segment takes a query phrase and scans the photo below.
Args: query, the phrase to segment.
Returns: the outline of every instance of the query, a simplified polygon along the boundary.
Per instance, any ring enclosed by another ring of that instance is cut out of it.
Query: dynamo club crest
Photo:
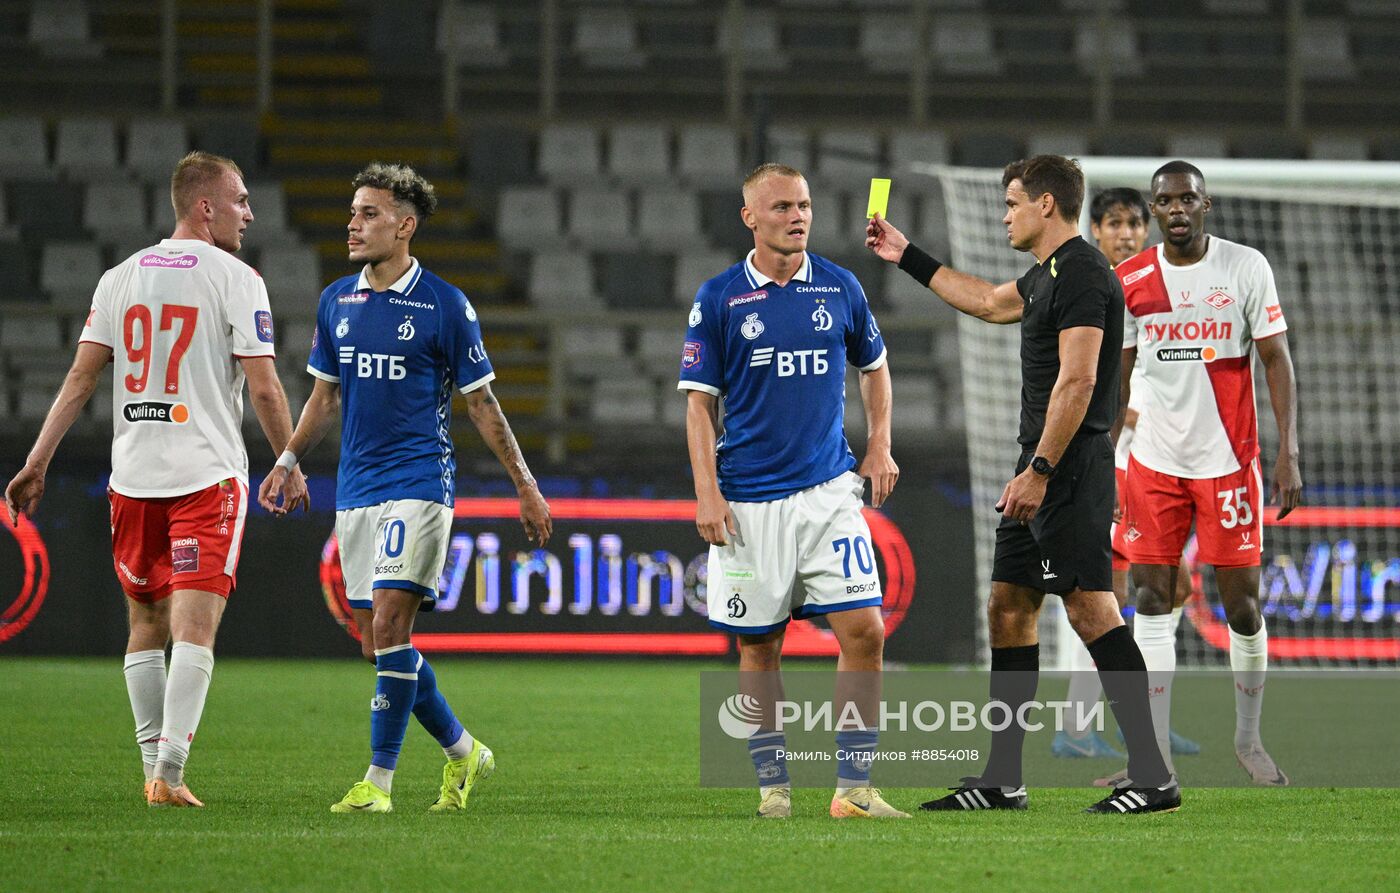
[[[764,332],[765,328],[764,324],[758,319],[758,313],[751,313],[746,316],[744,321],[740,327],[741,334],[748,340],[754,340]]]

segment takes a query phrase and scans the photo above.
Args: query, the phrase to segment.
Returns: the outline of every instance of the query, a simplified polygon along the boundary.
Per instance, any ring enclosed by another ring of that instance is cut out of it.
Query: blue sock
[[[415,697],[417,682],[413,647],[409,644],[376,650],[376,665],[377,675],[376,694],[371,706],[371,745],[373,754],[371,765],[383,769],[394,770],[402,746]]]
[[[417,670],[417,683],[416,696],[413,706],[413,714],[424,728],[445,749],[455,745],[463,736],[465,731],[438,688],[435,673],[430,665],[415,648],[412,653]]]
[[[778,731],[769,731],[761,730],[748,737],[748,748],[755,767],[760,787],[784,786],[790,784],[784,753],[786,749],[784,732]]]
[[[837,731],[836,738],[838,763],[836,784],[838,788],[848,788],[868,785],[871,767],[878,742],[878,732],[874,730]]]

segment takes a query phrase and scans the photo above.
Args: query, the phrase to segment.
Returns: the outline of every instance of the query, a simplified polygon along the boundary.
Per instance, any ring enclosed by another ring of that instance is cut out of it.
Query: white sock
[[[1155,735],[1168,769],[1174,772],[1170,751],[1170,707],[1172,682],[1176,665],[1174,622],[1171,614],[1149,615],[1139,613],[1135,615],[1133,636],[1142,654],[1147,670],[1149,690],[1149,700]]]
[[[1073,738],[1082,739],[1088,736],[1093,729],[1088,718],[1090,709],[1099,701],[1102,691],[1102,684],[1093,660],[1084,644],[1076,639],[1069,647],[1070,668],[1071,674],[1067,695],[1067,699],[1071,705],[1068,715],[1069,728],[1065,731]],[[1081,716],[1085,718],[1083,726],[1078,722]]]
[[[166,682],[165,655],[163,649],[127,653],[124,662],[124,673],[135,724],[135,734],[141,753],[146,780],[153,778],[158,757],[158,748],[161,731]]]
[[[458,760],[465,759],[470,753],[474,744],[474,739],[464,727],[462,734],[454,744],[444,748],[444,752],[449,760]]]
[[[365,776],[365,780],[369,781],[375,785],[386,793],[391,793],[394,770],[371,765],[367,771]]]
[[[1260,629],[1253,635],[1242,635],[1230,628],[1230,662],[1234,677],[1237,721],[1235,736],[1236,749],[1260,744],[1260,722],[1268,659],[1268,636],[1261,619]]]
[[[175,642],[172,648],[164,705],[164,717],[158,753],[158,773],[169,785],[179,785],[192,740],[199,724],[211,679],[214,659],[212,650],[189,642]]]

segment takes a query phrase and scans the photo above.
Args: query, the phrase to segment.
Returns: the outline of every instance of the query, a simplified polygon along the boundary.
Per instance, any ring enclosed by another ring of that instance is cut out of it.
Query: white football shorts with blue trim
[[[453,513],[451,507],[431,501],[407,499],[389,501],[375,505],[337,511],[336,533],[347,598],[352,608],[371,609],[374,590],[397,589],[418,592],[429,606],[436,601],[438,584],[446,559]]]
[[[739,634],[757,635],[780,629],[791,619],[883,604],[870,530],[862,514],[865,480],[850,470],[825,483],[771,502],[729,502],[738,532],[727,545],[709,547],[707,591],[709,621],[712,626]]]

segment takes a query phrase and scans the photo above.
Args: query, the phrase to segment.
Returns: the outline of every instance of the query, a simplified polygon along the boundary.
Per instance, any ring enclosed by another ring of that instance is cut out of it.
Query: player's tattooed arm
[[[1279,450],[1275,465],[1270,499],[1279,506],[1278,518],[1282,519],[1301,503],[1302,484],[1299,463],[1296,408],[1297,400],[1295,376],[1286,335],[1283,333],[1255,342],[1264,368],[1272,406],[1279,433]]]
[[[485,442],[506,470],[517,490],[521,505],[520,519],[528,538],[539,546],[545,545],[552,534],[552,520],[548,504],[541,494],[505,416],[488,384],[466,394],[468,415]]]
[[[889,364],[885,363],[876,369],[863,373],[860,378],[860,389],[867,420],[867,443],[865,456],[857,473],[871,481],[871,504],[878,509],[890,495],[898,479],[899,469],[891,454],[892,385]]]
[[[5,500],[12,524],[17,523],[19,513],[32,514],[44,494],[46,471],[60,442],[96,389],[99,375],[112,357],[111,348],[92,342],[81,342],[78,347],[73,363],[48,414],[23,468],[10,482],[5,491]]]
[[[718,415],[718,397],[700,390],[687,390],[687,441],[697,500],[697,529],[703,540],[714,545],[725,545],[733,535],[737,534],[737,528],[730,508],[718,487],[715,452],[719,426]]]

